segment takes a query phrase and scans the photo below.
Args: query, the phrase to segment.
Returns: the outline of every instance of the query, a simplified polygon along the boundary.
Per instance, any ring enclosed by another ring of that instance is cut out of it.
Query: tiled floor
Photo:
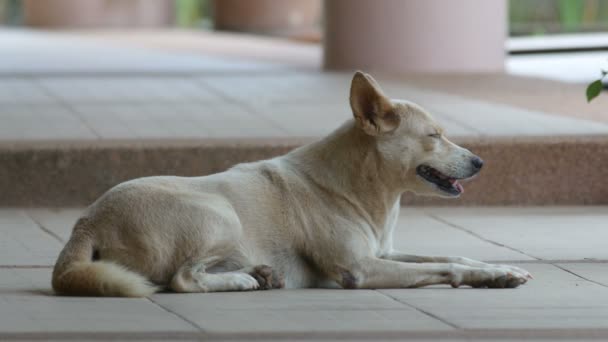
[[[550,207],[513,209],[499,208],[450,209],[444,208],[408,208],[403,210],[395,237],[396,248],[415,254],[460,255],[501,263],[513,263],[532,271],[535,279],[517,289],[497,290],[461,288],[452,290],[448,285],[419,289],[369,290],[331,290],[309,289],[238,293],[182,294],[160,293],[144,299],[56,297],[50,287],[51,266],[61,247],[69,236],[71,226],[81,209],[3,209],[0,213],[0,230],[3,242],[0,253],[0,340],[23,339],[157,340],[212,339],[252,340],[328,340],[332,339],[381,340],[396,340],[405,338],[488,341],[493,340],[608,338],[608,260],[602,242],[608,240],[608,233],[601,229],[608,219],[608,207]]]
[[[283,137],[316,137],[330,132],[351,116],[347,99],[352,73],[322,73],[309,68],[305,69],[279,61],[275,62],[228,58],[180,50],[172,51],[149,47],[127,46],[116,36],[114,42],[83,35],[13,30],[2,30],[0,38],[0,141],[17,142],[60,140],[78,141],[156,139]],[[471,137],[584,135],[608,134],[608,124],[509,105],[468,96],[455,95],[458,89],[433,90],[416,78],[376,75],[383,87],[390,96],[414,101],[429,109],[446,128],[449,135]],[[207,36],[211,43],[220,44],[213,37]],[[495,92],[500,92],[500,85],[494,84]],[[178,41],[183,34],[171,38]]]
[[[320,136],[328,133],[350,117],[348,102],[349,74],[310,74],[291,72],[279,75],[239,77],[232,76],[186,77],[82,77],[40,78],[21,80],[0,78],[0,85],[5,91],[0,97],[0,114],[3,124],[0,128],[0,140],[85,140],[155,138],[164,139],[207,137],[242,138],[247,137],[285,137]],[[552,115],[505,105],[413,88],[406,83],[380,78],[388,94],[396,98],[405,98],[418,103],[427,108],[444,125],[451,136],[527,136],[608,134],[608,124]]]

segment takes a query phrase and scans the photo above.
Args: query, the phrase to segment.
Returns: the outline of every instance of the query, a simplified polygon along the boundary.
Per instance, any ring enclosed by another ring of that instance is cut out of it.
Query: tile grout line
[[[215,96],[222,101],[219,106],[231,104],[231,100],[229,96],[225,96],[224,94],[217,90],[209,86],[202,81],[194,75],[190,75],[189,77],[185,78],[190,82],[199,90],[206,91]],[[208,127],[205,123],[195,122],[193,120],[192,124],[202,131],[207,138],[213,138],[213,127]],[[218,109],[218,104],[214,101],[205,102],[204,100],[196,99],[192,103],[197,106],[207,106],[212,107],[214,111]]]
[[[436,215],[431,213],[426,213],[429,217],[439,222],[466,233],[482,241],[492,244],[496,246],[505,248],[523,255],[534,259],[540,261],[544,260],[542,259],[528,254],[523,251],[518,249],[486,238],[476,233],[458,225],[452,223]]]
[[[550,264],[559,269],[575,276],[586,281],[593,283],[600,286],[608,288],[608,285],[602,283],[583,276],[576,273],[575,272],[561,266],[557,264],[553,263]]]
[[[459,326],[430,312],[409,303],[400,301],[400,300],[381,291],[375,290],[374,291],[398,303],[414,309],[415,310],[433,319],[441,322],[453,328],[461,330],[463,329]]]
[[[581,279],[600,286],[604,287],[608,287],[607,285],[585,277],[578,274],[570,270],[559,265],[558,266],[559,260],[544,260],[540,258],[530,255],[522,251],[507,245],[501,244],[492,240],[487,239],[482,236],[467,229],[458,225],[452,223],[434,214],[428,213],[429,216],[437,221],[445,224],[451,227],[467,233],[483,241],[493,244],[497,246],[503,247],[522,254],[529,257],[533,258],[537,261],[542,261],[546,264],[551,265],[563,271],[573,275]],[[596,261],[596,263],[603,263],[603,261]],[[571,261],[568,263],[577,263]],[[593,262],[586,262],[589,263],[595,263]]]
[[[38,227],[41,230],[47,234],[52,237],[63,245],[66,243],[61,237],[47,228],[40,222],[30,215],[27,210],[24,210],[24,212],[28,218],[32,220]]]
[[[195,78],[193,81],[204,89],[209,91],[229,103],[233,104],[255,118],[260,117],[265,121],[271,126],[279,131],[284,134],[290,135],[291,133],[284,127],[279,124],[273,120],[262,114],[258,111],[251,105],[237,98],[233,97],[229,94],[224,93],[224,92],[209,85],[203,80],[199,78]]]
[[[147,300],[161,309],[166,312],[172,315],[185,322],[196,329],[198,332],[204,334],[205,330],[194,322],[190,320],[184,316],[162,305],[154,300],[150,297],[146,297]]]
[[[102,138],[98,132],[82,117],[79,114],[68,101],[66,101],[58,96],[54,93],[42,83],[41,84],[40,78],[36,78],[34,82],[45,94],[49,96],[66,109],[68,113],[90,131],[95,138],[95,140],[99,140]]]

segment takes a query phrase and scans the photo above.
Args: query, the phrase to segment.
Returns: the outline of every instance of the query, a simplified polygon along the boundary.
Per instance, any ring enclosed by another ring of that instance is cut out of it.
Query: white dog
[[[274,159],[239,165],[225,172],[204,177],[188,178],[166,176],[136,179],[116,186],[91,205],[75,225],[71,238],[61,253],[54,269],[52,284],[57,293],[65,295],[118,296],[146,296],[164,288],[179,292],[239,291],[260,289],[340,286],[344,288],[410,288],[436,284],[467,285],[475,287],[517,287],[532,277],[528,272],[517,267],[487,264],[461,257],[437,257],[409,255],[392,250],[392,234],[399,214],[401,194],[407,191],[422,195],[457,197],[464,191],[458,180],[469,178],[479,172],[483,163],[479,157],[447,140],[440,127],[425,110],[411,102],[388,99],[371,76],[357,71],[352,81],[350,99],[354,118],[325,138]]]

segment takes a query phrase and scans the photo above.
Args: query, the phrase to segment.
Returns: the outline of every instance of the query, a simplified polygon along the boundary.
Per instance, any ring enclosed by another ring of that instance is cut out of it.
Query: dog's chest
[[[377,236],[378,240],[378,249],[375,254],[379,256],[385,254],[393,249],[393,234],[398,222],[400,205],[399,206],[399,202],[391,211],[388,216],[385,224],[383,228],[379,232]]]

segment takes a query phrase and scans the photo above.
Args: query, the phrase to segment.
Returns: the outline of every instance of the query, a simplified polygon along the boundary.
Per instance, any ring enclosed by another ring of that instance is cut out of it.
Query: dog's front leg
[[[414,255],[397,252],[391,252],[381,257],[384,259],[392,260],[401,262],[416,263],[452,263],[464,265],[474,267],[483,267],[489,265],[489,264],[464,257],[454,256],[430,256]]]
[[[466,285],[475,287],[510,288],[516,287],[526,282],[527,278],[521,275],[515,274],[505,269],[498,267],[493,268],[489,267],[482,268],[450,263],[407,263],[378,258],[369,257],[361,260],[352,266],[350,270],[341,271],[341,277],[339,281],[344,288],[364,288],[368,289],[379,288],[412,288],[438,284],[449,284],[455,287]]]
[[[480,268],[494,268],[499,267],[504,268],[513,273],[521,275],[529,279],[533,276],[527,271],[521,268],[515,266],[490,264],[464,257],[458,256],[427,256],[413,255],[397,252],[391,252],[381,257],[384,259],[408,263],[451,263]]]

